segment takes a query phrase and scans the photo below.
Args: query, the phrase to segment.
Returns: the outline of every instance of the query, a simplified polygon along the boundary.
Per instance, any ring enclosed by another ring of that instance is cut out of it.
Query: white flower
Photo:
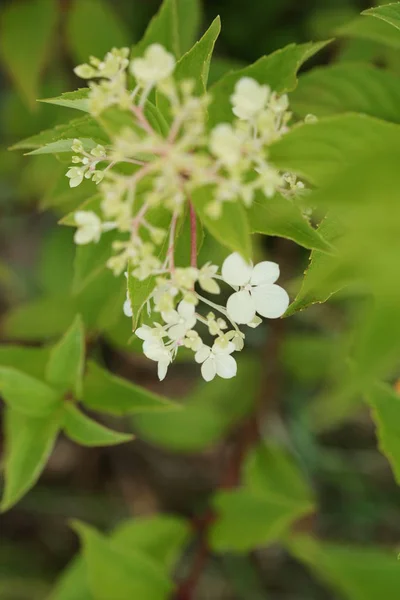
[[[92,211],[77,211],[74,216],[75,222],[78,228],[75,234],[74,239],[75,243],[79,245],[87,244],[93,242],[98,242],[101,236],[102,230],[102,223],[100,218]]]
[[[212,294],[217,294],[220,292],[220,288],[218,284],[214,278],[216,275],[219,267],[208,262],[200,270],[198,276],[198,280],[199,284],[203,290]]]
[[[145,50],[143,58],[137,58],[131,61],[130,69],[132,74],[141,85],[151,85],[163,80],[170,76],[174,69],[175,65],[175,59],[173,55],[165,50],[163,46],[159,44],[152,44]]]
[[[234,94],[230,97],[233,108],[233,112],[239,119],[250,120],[260,113],[265,108],[270,92],[270,88],[266,85],[261,85],[254,79],[248,77],[244,77],[236,82]]]
[[[283,315],[289,304],[289,298],[287,292],[279,286],[274,284],[280,273],[278,264],[273,262],[265,261],[254,266],[248,263],[237,253],[232,253],[224,262],[222,268],[222,276],[225,282],[240,289],[229,297],[227,304],[227,312],[232,320],[240,324],[252,324],[257,312],[265,318],[277,318]]]
[[[211,132],[209,146],[212,153],[224,164],[228,166],[233,166],[237,164],[241,157],[242,142],[235,132],[231,125],[227,123],[221,123],[214,128]]]
[[[132,318],[133,316],[133,312],[131,302],[129,296],[129,294],[127,294],[127,296],[123,306],[123,312],[127,317]]]
[[[157,324],[154,328],[144,325],[136,330],[135,333],[140,339],[144,340],[142,348],[146,357],[158,363],[158,368],[157,368],[159,380],[161,381],[165,378],[169,366],[173,359],[173,355],[172,351],[165,347],[164,342],[162,338],[166,335],[165,331],[161,325]]]
[[[171,340],[181,340],[186,334],[190,330],[196,325],[195,305],[184,300],[182,300],[178,305],[177,309],[162,313],[162,317],[168,326],[168,335]]]
[[[82,169],[78,167],[72,167],[67,171],[66,176],[70,179],[69,184],[71,188],[75,188],[81,184],[84,178],[85,174],[85,170]]]
[[[198,363],[202,363],[201,373],[206,382],[211,381],[217,375],[225,379],[229,379],[235,376],[237,371],[237,365],[235,359],[230,355],[235,351],[235,346],[231,341],[226,344],[218,344],[217,340],[211,349],[208,345],[204,345],[195,353],[195,361]]]

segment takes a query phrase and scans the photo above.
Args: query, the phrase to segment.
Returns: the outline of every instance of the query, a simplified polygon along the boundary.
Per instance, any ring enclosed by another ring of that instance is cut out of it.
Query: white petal
[[[151,338],[152,336],[151,329],[148,325],[144,325],[140,327],[135,331],[136,336],[143,340],[147,340]]]
[[[205,381],[209,382],[209,381],[213,380],[215,376],[217,371],[216,362],[214,358],[210,357],[203,363],[201,369],[201,373]]]
[[[262,316],[268,318],[278,318],[282,316],[288,307],[290,299],[287,293],[284,289],[277,285],[271,284],[273,285],[264,285],[253,288],[251,293],[254,301],[257,312]]]
[[[124,314],[128,317],[132,317],[133,315],[132,309],[131,302],[129,298],[128,297],[124,303],[123,308],[123,310]]]
[[[250,280],[252,272],[252,264],[247,263],[239,253],[235,252],[226,258],[222,266],[222,276],[225,282],[234,286],[245,286]]]
[[[216,372],[220,377],[225,379],[229,379],[235,376],[237,372],[237,364],[235,360],[232,356],[228,355],[219,355],[215,357],[216,368]]]
[[[227,311],[230,318],[238,324],[246,324],[252,321],[256,313],[255,304],[249,292],[243,290],[235,293],[230,296],[227,303]]]
[[[184,337],[186,333],[187,329],[187,328],[185,323],[181,323],[173,325],[172,325],[168,331],[168,336],[169,336],[171,340],[178,340]]]
[[[272,284],[276,282],[279,277],[280,273],[279,265],[276,263],[268,261],[263,261],[255,266],[250,281],[251,285],[257,286],[263,284]]]
[[[177,310],[180,316],[187,320],[193,317],[193,316],[195,312],[195,306],[193,303],[187,302],[183,299],[179,304],[177,308]]]
[[[158,373],[158,377],[161,382],[165,377],[166,376],[169,364],[169,361],[165,360],[158,362],[158,367],[157,369]]]
[[[203,345],[196,353],[194,358],[197,363],[202,363],[209,358],[211,353],[211,349],[207,345]]]
[[[235,346],[233,342],[229,342],[226,345],[222,346],[216,342],[215,342],[212,349],[214,354],[219,355],[228,355],[235,351]]]
[[[180,319],[180,317],[177,311],[175,310],[169,310],[171,311],[166,311],[161,313],[162,317],[165,322],[165,323],[172,324],[178,323]]]

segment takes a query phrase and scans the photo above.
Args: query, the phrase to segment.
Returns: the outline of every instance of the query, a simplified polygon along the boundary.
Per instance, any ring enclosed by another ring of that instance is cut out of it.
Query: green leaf
[[[289,316],[298,311],[303,310],[312,304],[325,302],[333,295],[350,283],[350,273],[342,266],[338,262],[336,256],[315,250],[310,254],[310,262],[303,279],[300,290],[295,299],[286,311],[285,316]],[[343,226],[334,218],[328,215],[320,224],[318,231],[327,242],[334,244],[343,231]]]
[[[75,442],[81,445],[90,447],[105,446],[109,446],[127,442],[133,439],[133,435],[116,432],[96,422],[84,414],[71,402],[65,403],[63,427],[67,436]]]
[[[72,153],[72,146],[75,139],[65,139],[61,140],[47,144],[26,154],[31,155],[53,154],[66,153]],[[94,148],[97,145],[96,142],[91,139],[87,138],[79,138],[85,150],[88,152]]]
[[[100,367],[93,362],[89,361],[87,367],[84,383],[83,403],[87,408],[119,416],[138,412],[155,411],[161,410],[165,417],[165,410],[176,408],[174,403],[128,381],[113,375]]]
[[[26,346],[21,346],[8,344],[6,345],[0,345],[0,365],[4,367],[12,367],[17,369],[23,364],[24,372],[36,378],[44,379],[45,367],[50,354],[50,348],[38,348]]]
[[[179,411],[167,413],[140,415],[134,417],[134,423],[139,431],[142,438],[158,446],[177,452],[197,452],[214,444],[220,439],[231,429],[233,425],[246,415],[253,407],[259,383],[260,370],[258,362],[242,359],[239,364],[238,374],[234,379],[228,380],[216,379],[212,382],[200,385],[187,398]]]
[[[58,579],[53,590],[52,591],[48,600],[94,600],[94,598],[90,591],[87,580],[86,566],[82,557],[76,557],[71,561]]]
[[[107,261],[112,254],[112,245],[116,238],[115,232],[107,232],[102,235],[98,243],[92,243],[78,246],[76,250],[74,265],[74,275],[72,287],[73,293],[78,294],[105,270]],[[100,196],[96,195],[90,199],[84,206],[78,209],[91,210],[92,205],[97,205]],[[62,224],[67,224],[64,220]]]
[[[201,0],[177,0],[177,7],[178,31],[180,49],[182,53],[187,52],[195,42],[197,34],[201,24],[202,16],[202,9]]]
[[[184,545],[188,539],[190,534],[190,529],[188,523],[183,519],[179,517],[165,514],[160,514],[149,517],[134,518],[119,525],[112,535],[112,539],[121,549],[134,550],[149,557],[163,567],[167,573],[174,568]]]
[[[223,77],[209,89],[213,100],[209,108],[209,123],[210,129],[221,122],[231,122],[234,117],[230,100],[236,83],[241,77],[252,77],[262,84],[267,84],[275,91],[280,94],[293,90],[296,86],[297,81],[296,76],[299,69],[304,62],[325,46],[329,42],[321,42],[298,45],[292,44],[267,56],[261,58],[253,64],[240,70],[229,73]]]
[[[71,326],[65,334],[52,350],[46,370],[46,381],[63,394],[67,392],[73,392],[76,398],[81,398],[82,392],[82,382],[85,358],[85,340],[83,324],[80,316],[77,316]]]
[[[270,161],[280,168],[292,171],[305,178],[313,184],[319,186],[335,178],[339,171],[371,152],[371,148],[377,149],[384,148],[399,138],[400,132],[400,126],[364,115],[348,114],[324,118],[315,123],[301,124],[295,127],[280,140],[270,146]]]
[[[400,31],[400,3],[398,2],[396,3],[389,3],[385,5],[372,8],[365,10],[361,14],[375,17],[391,25]]]
[[[289,540],[288,548],[291,553],[313,571],[319,579],[323,581],[337,593],[345,600],[375,600],[380,597],[386,600],[397,600],[400,586],[400,573],[396,552],[365,546],[349,546],[327,543],[320,543],[315,540],[305,536],[298,536]]]
[[[83,211],[88,211],[95,212],[99,216],[101,216],[101,210],[102,194],[96,194],[88,198],[73,211],[67,214],[67,215],[60,219],[59,224],[71,227],[76,227],[75,216],[76,210]],[[86,246],[90,248],[96,247],[96,244],[90,244]],[[77,247],[76,252],[80,249]],[[76,193],[76,190],[71,190]]]
[[[18,2],[14,2],[5,9],[2,14],[0,37],[0,58],[14,80],[17,87],[28,104],[33,107],[38,94],[41,73],[50,49],[53,36],[56,32],[56,28],[58,17],[58,6],[56,0],[25,0]]]
[[[358,112],[400,124],[400,84],[399,79],[389,72],[369,65],[346,63],[324,67],[320,67],[300,76],[298,86],[289,99],[291,107],[301,118],[310,113],[320,118],[346,112]]]
[[[353,38],[375,42],[396,50],[399,50],[400,46],[400,37],[395,29],[387,23],[376,19],[367,19],[362,16],[360,16],[340,27],[335,33],[340,36]]]
[[[295,200],[287,199],[279,194],[271,198],[265,197],[262,193],[258,193],[251,206],[248,213],[250,232],[281,237],[289,239],[306,248],[318,250],[324,252],[328,252],[332,251],[332,247],[323,237],[319,231],[315,230],[296,204]]]
[[[53,412],[55,408],[59,405],[61,401],[59,393],[43,382],[17,369],[10,367],[0,367],[0,392],[8,405],[13,409],[26,415],[39,417],[47,415]]]
[[[287,453],[277,446],[262,444],[247,457],[244,467],[244,486],[238,490],[218,492],[214,499],[214,504],[218,516],[210,531],[210,542],[215,550],[222,551],[246,552],[258,546],[267,544],[284,536],[293,522],[313,509],[313,498],[309,488],[299,470]]]
[[[128,289],[128,293],[131,304],[133,317],[132,318],[132,332],[137,328],[141,314],[147,302],[151,296],[157,283],[157,276],[148,276],[145,280],[141,281],[132,275],[132,269],[128,267],[128,277],[127,281]]]
[[[1,506],[2,511],[8,510],[12,506],[28,491],[32,488],[38,479],[53,449],[59,429],[60,421],[60,411],[54,412],[46,417],[36,418],[23,414],[19,411],[8,409],[5,413],[5,445],[6,449],[4,462],[5,474],[5,488]]]
[[[32,136],[15,144],[11,149],[14,150],[37,149],[48,144],[62,140],[70,140],[76,138],[84,138],[93,140],[97,143],[108,143],[109,140],[98,124],[91,116],[87,115],[70,121],[70,122],[46,130],[34,136]]]
[[[248,260],[251,256],[251,241],[247,213],[242,203],[238,200],[234,202],[224,202],[222,205],[222,214],[217,220],[207,215],[206,208],[212,199],[213,185],[195,189],[192,195],[192,202],[198,215],[204,226],[215,239],[223,245],[233,251],[238,251]]]
[[[377,434],[380,450],[387,458],[391,466],[397,482],[400,484],[400,396],[388,385],[382,383],[374,385],[367,395],[367,399],[372,408],[372,415],[377,427]]]
[[[65,107],[71,108],[85,112],[89,112],[88,96],[89,96],[90,89],[86,87],[87,88],[81,88],[75,91],[62,93],[60,96],[43,99],[38,100],[41,102]]]
[[[219,17],[217,17],[203,36],[179,61],[176,66],[174,73],[174,78],[178,81],[182,81],[186,79],[195,79],[195,84],[194,93],[198,95],[205,93],[206,89],[211,59],[215,43],[219,35],[221,28],[221,22]]]
[[[181,49],[179,37],[178,13],[176,0],[164,0],[159,11],[153,18],[147,28],[143,37],[132,49],[131,58],[141,56],[149,45],[156,43],[163,45],[168,51],[173,53],[178,59],[181,54]]]
[[[92,54],[101,59],[114,47],[119,48],[129,46],[130,36],[123,20],[119,18],[113,6],[104,0],[74,0],[67,14],[67,35],[68,45],[74,59],[78,63],[86,62]]]
[[[97,600],[123,599],[128,598],[137,598],[141,600],[164,600],[171,591],[172,584],[157,564],[144,554],[131,550],[121,549],[119,545],[112,540],[107,539],[93,528],[76,521],[74,528],[82,539],[84,557],[86,565],[89,584],[91,591]]]

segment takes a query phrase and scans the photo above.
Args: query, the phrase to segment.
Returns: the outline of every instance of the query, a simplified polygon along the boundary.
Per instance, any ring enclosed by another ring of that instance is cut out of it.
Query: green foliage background
[[[317,46],[284,50],[282,61],[268,67],[279,89],[295,89],[296,71],[309,53],[310,59],[301,69],[297,88],[288,95],[296,118],[316,114],[318,122],[312,125],[300,125],[271,148],[271,159],[278,166],[296,171],[316,189],[306,200],[323,218],[317,230],[307,227],[300,214],[272,200],[267,206],[256,203],[249,214],[249,232],[268,235],[254,238],[254,255],[271,257],[279,263],[292,299],[291,316],[249,335],[250,349],[239,364],[238,378],[199,386],[195,373],[183,363],[171,369],[171,377],[157,384],[152,368],[129,340],[129,325],[121,310],[126,290],[102,267],[108,248],[96,248],[96,257],[79,248],[76,257],[70,229],[56,223],[92,194],[89,182],[70,192],[64,175],[65,165],[36,150],[51,139],[38,133],[77,116],[73,109],[36,102],[79,87],[71,68],[92,54],[102,56],[112,46],[130,45],[139,41],[160,2],[149,0],[15,0],[4,3],[0,13],[0,387],[3,401],[1,415],[5,483],[0,517],[0,598],[3,600],[395,600],[400,596],[400,565],[396,555],[400,535],[398,480],[400,479],[400,257],[398,163],[400,154],[400,7],[382,6],[370,15],[358,16],[372,4],[355,0],[178,0],[179,16],[184,24],[181,42],[185,52],[219,13],[223,23],[209,77],[214,84],[230,70],[244,67],[261,56],[293,43],[337,39],[315,54]],[[207,237],[201,253],[218,263],[228,251]],[[62,137],[77,137],[82,121],[63,130]],[[10,146],[35,151],[33,157],[7,151]],[[66,394],[83,401],[84,409],[64,400]]]

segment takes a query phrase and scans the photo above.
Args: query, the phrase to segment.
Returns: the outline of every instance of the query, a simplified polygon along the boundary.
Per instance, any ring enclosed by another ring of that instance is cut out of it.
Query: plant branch
[[[191,266],[197,268],[197,228],[196,215],[193,204],[191,200],[189,200],[190,220],[191,244]]]

